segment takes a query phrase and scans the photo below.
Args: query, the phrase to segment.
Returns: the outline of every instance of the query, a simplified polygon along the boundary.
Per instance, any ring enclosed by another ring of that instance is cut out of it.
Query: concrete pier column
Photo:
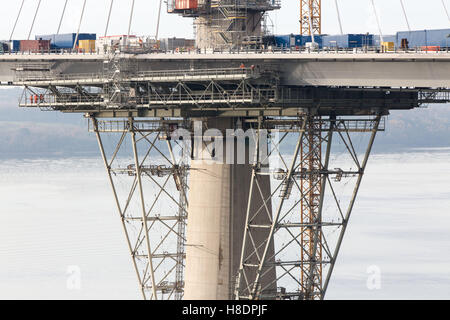
[[[200,152],[202,159],[193,159],[191,163],[189,196],[186,253],[185,288],[184,300],[225,300],[233,298],[233,290],[239,266],[245,222],[252,168],[250,164],[228,164],[213,160],[211,156],[212,150],[207,143],[203,143]],[[223,132],[227,128],[233,130],[235,119],[230,118],[209,120],[206,127],[218,129]],[[267,176],[261,182],[261,189],[266,196],[270,196],[270,180]],[[265,279],[275,280],[275,271]],[[255,201],[254,207],[263,203]]]

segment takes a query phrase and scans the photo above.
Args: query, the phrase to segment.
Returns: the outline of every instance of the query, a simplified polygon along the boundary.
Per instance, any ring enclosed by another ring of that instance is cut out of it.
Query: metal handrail
[[[121,104],[122,105],[156,105],[187,104],[237,103],[246,102],[257,103],[263,101],[269,101],[275,99],[275,92],[268,90],[263,91],[259,90],[252,90],[247,92],[237,91],[230,94],[222,95],[211,92],[193,92],[189,94],[181,93],[175,95],[167,94],[149,94],[145,96],[135,97],[131,97],[127,96],[119,102],[111,101],[107,101],[101,94],[83,95],[79,95],[75,93],[61,93],[58,97],[52,93],[48,92],[37,94],[26,92],[22,97],[20,104],[23,107],[34,107],[58,105],[68,105],[75,106],[79,104],[104,105],[104,104],[111,105]]]
[[[247,76],[256,74],[255,69],[245,67],[243,68],[230,68],[208,69],[184,70],[174,70],[152,71],[138,71],[129,78],[133,79],[153,77],[155,78],[174,77],[188,77],[205,76],[212,77],[216,76],[243,75]],[[44,81],[48,80],[57,81],[86,80],[109,80],[110,76],[100,73],[79,73],[75,74],[43,74],[38,76],[34,75],[35,79],[30,80],[26,75],[22,80],[31,81]],[[19,82],[21,77],[18,75]]]
[[[227,50],[225,49],[210,50],[190,49],[190,48],[179,50],[154,50],[148,53],[142,53],[145,54],[187,55],[196,54],[212,54],[216,53],[225,54],[252,54],[256,53],[261,54],[275,54],[279,53],[292,54],[312,53],[343,54],[373,54],[377,53],[388,54],[416,54],[420,53],[425,54],[437,54],[448,53],[450,52],[450,48],[442,47],[434,49],[418,47],[405,49],[399,48],[396,47],[393,51],[380,52],[380,46],[374,46],[354,48],[345,48],[337,47],[323,48],[315,50],[299,47],[267,46],[263,48],[250,48],[244,47],[239,49],[235,48]],[[31,56],[52,55],[75,56],[93,56],[104,57],[106,54],[98,52],[73,52],[61,50],[49,50],[51,51],[33,52],[6,52],[0,53],[0,56]],[[119,51],[119,54],[123,54],[125,56],[129,55],[128,53]]]

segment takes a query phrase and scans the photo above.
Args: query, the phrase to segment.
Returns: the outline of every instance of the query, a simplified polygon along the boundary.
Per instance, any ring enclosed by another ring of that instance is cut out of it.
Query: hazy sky
[[[412,29],[450,28],[450,23],[444,12],[441,0],[404,0]],[[377,33],[377,28],[371,5],[369,0],[340,0],[340,9],[345,33]],[[140,35],[155,35],[157,12],[159,0],[136,0],[135,13],[132,28],[132,33]],[[400,0],[375,0],[380,18],[384,34],[394,34],[397,30],[407,30],[400,4]],[[64,4],[64,0],[42,0],[41,8],[35,24],[33,34],[47,34],[56,32],[61,11]],[[298,18],[299,6],[299,0],[282,0],[282,9],[271,14],[275,27],[275,32],[279,34],[297,33],[299,28]],[[82,26],[81,31],[86,32],[103,34],[104,32],[109,0],[87,0],[87,7]],[[186,37],[192,36],[192,19],[167,14],[164,6],[161,23],[161,37],[171,36]],[[22,0],[2,1],[2,9],[0,13],[0,39],[8,39]],[[123,34],[127,32],[131,0],[116,0],[109,34]],[[38,0],[25,0],[25,5],[14,38],[23,39],[27,37]],[[339,32],[334,0],[323,0],[323,33],[334,34]],[[83,0],[69,0],[67,13],[63,23],[61,32],[76,32]],[[450,10],[450,0],[445,0],[448,9]]]

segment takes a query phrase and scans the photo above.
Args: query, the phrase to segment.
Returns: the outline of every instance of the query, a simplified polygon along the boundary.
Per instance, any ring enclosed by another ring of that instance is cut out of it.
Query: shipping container
[[[195,40],[191,39],[179,38],[166,38],[160,40],[160,49],[166,51],[173,51],[179,49],[193,49],[195,46]]]
[[[374,36],[370,34],[347,34],[345,35],[327,35],[322,37],[323,43],[323,47],[330,48],[360,48],[373,46],[373,40]]]
[[[421,49],[423,51],[434,52],[438,52],[442,49],[441,48],[440,46],[422,46]]]
[[[43,53],[48,53],[50,50],[50,40],[21,40],[20,43],[20,51],[22,52]]]
[[[275,39],[275,45],[278,47],[290,47],[295,45],[295,37],[292,33],[291,35],[276,35],[274,41]]]
[[[297,48],[304,47],[307,43],[312,42],[312,37],[310,36],[306,36],[290,34],[291,35],[276,35],[274,40],[276,46],[282,48]],[[318,43],[318,44],[321,49],[322,45],[322,36],[320,35],[315,35],[314,38],[315,42]]]
[[[79,47],[80,52],[91,53],[95,52],[96,50],[96,40],[81,40],[80,39],[78,49]]]
[[[307,43],[312,43],[312,36],[300,36],[301,46],[306,46]],[[317,43],[320,49],[323,47],[323,36],[321,35],[314,35],[314,42]],[[297,43],[298,43],[296,40],[296,46],[298,46]]]
[[[10,44],[10,48],[12,52],[19,52],[20,50],[20,40],[11,40]]]
[[[97,40],[96,41],[96,49],[103,53],[114,52],[129,45],[131,43],[135,43],[139,41],[136,35],[129,35],[131,36],[123,35],[113,35],[111,36],[101,37]]]
[[[263,37],[263,45],[266,47],[272,46],[276,46],[276,42],[275,37],[274,35],[266,35],[264,36]]]
[[[197,9],[198,7],[198,1],[196,0],[176,0],[175,3],[175,9],[178,10],[184,10]]]
[[[396,38],[396,46],[400,47],[403,39],[407,39],[409,48],[417,48],[433,46],[438,46],[442,48],[449,47],[450,43],[450,29],[437,29],[435,30],[428,30],[408,31],[398,32]]]
[[[381,45],[383,52],[391,52],[395,51],[395,43],[393,42],[382,42],[382,47]]]
[[[0,41],[0,54],[6,53],[10,51],[9,42],[10,41]]]
[[[37,40],[41,39],[44,40],[51,40],[51,48],[56,50],[61,49],[73,49],[76,37],[76,33],[70,33],[68,34],[62,34],[42,35],[38,35],[34,38]],[[84,40],[97,40],[96,34],[81,33],[78,35],[77,48],[79,45],[79,41]]]

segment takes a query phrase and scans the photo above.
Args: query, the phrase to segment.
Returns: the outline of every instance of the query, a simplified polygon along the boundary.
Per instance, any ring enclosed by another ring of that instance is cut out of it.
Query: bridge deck
[[[120,53],[115,56],[126,59],[153,60],[220,60],[256,60],[260,59],[281,60],[302,60],[306,61],[325,60],[335,60],[340,61],[344,60],[369,61],[419,61],[442,60],[450,61],[450,52],[423,52],[413,53],[409,52],[367,53],[337,52],[315,52],[311,53],[299,52],[270,52],[258,53],[250,52],[230,53],[226,52],[220,53],[198,53],[194,52],[172,53],[130,54]],[[0,55],[0,61],[23,60],[103,60],[110,58],[109,54],[83,53],[46,53],[42,54],[38,53],[6,53]]]
[[[385,87],[434,88],[450,88],[450,53],[385,53],[381,54],[369,53],[281,53],[213,53],[206,54],[190,53],[168,54],[161,53],[136,55],[122,54],[118,56],[123,61],[135,61],[139,66],[140,70],[177,70],[190,68],[201,69],[235,68],[243,63],[247,66],[253,65],[262,66],[276,66],[280,71],[281,84],[291,86]],[[59,74],[94,73],[100,73],[103,68],[103,63],[111,57],[106,55],[86,54],[6,54],[0,56],[0,83],[13,85],[16,79],[14,69],[25,64],[38,63],[45,65],[51,70]]]

